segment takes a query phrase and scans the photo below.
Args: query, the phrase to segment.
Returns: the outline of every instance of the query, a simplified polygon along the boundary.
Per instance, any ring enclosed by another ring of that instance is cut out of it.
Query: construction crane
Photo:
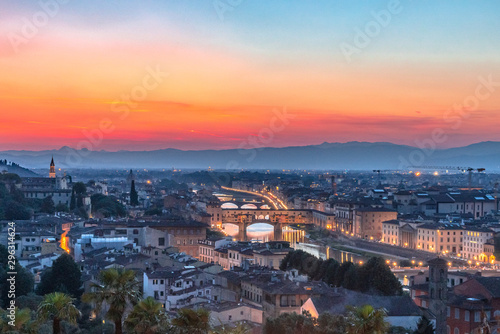
[[[381,186],[382,185],[381,180],[381,173],[388,172],[398,172],[395,170],[380,170],[376,169],[378,170],[373,170],[373,172],[378,174],[378,178],[377,176],[378,182],[378,186]]]
[[[462,167],[454,166],[419,166],[418,168],[422,169],[441,170],[456,170],[464,172],[468,172],[468,189],[471,190],[472,188],[472,175],[473,171],[476,171],[480,173],[485,171],[487,169],[483,168]]]

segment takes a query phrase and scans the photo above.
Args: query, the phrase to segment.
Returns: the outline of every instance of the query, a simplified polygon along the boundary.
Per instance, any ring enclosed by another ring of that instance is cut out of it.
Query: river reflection
[[[366,258],[357,254],[319,245],[304,243],[298,243],[294,248],[298,250],[299,249],[324,260],[329,259],[335,259],[338,263],[350,262],[359,264],[363,264],[366,260]]]
[[[364,257],[357,254],[336,249],[328,247],[327,246],[328,257],[326,258],[331,258],[341,263],[348,262],[356,263],[358,264],[362,264],[366,261]]]
[[[259,223],[251,225],[247,229],[247,240],[253,242],[267,242],[273,240],[274,234],[274,229],[271,225],[263,223]],[[233,237],[237,239],[239,232],[239,226],[232,224],[224,224],[223,228],[228,235]]]

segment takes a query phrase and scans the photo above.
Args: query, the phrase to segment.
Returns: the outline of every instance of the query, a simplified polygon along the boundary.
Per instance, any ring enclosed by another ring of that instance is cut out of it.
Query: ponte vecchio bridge
[[[283,227],[292,224],[313,224],[325,228],[331,228],[334,224],[334,215],[319,211],[306,209],[302,210],[288,209],[284,210],[268,209],[222,209],[222,224],[232,224],[238,226],[239,230],[238,237],[240,241],[247,241],[247,228],[252,225],[260,223],[268,224],[274,226],[274,240],[283,240],[282,232]]]

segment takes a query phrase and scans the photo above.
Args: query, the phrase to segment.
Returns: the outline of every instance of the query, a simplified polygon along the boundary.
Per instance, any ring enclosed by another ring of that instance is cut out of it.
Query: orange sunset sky
[[[437,127],[448,135],[440,147],[453,147],[489,140],[500,141],[500,36],[499,3],[495,1],[474,2],[470,1],[400,1],[391,13],[388,1],[355,2],[351,1],[242,1],[221,7],[213,1],[106,1],[100,0],[59,2],[46,0],[48,9],[33,1],[9,1],[0,14],[0,150],[34,150],[57,149],[63,146],[75,147],[90,134],[96,134],[104,120],[113,126],[92,149],[98,150],[209,149],[235,148],[268,128],[276,110],[285,110],[293,117],[286,126],[275,132],[266,145],[276,147],[350,141],[384,141],[411,145],[430,136]],[[357,33],[377,26],[366,44],[348,58],[345,53],[346,45],[355,46]],[[148,77],[152,68],[166,74],[157,82]],[[383,25],[375,20],[380,11],[390,14]],[[27,33],[31,24],[37,29]]]

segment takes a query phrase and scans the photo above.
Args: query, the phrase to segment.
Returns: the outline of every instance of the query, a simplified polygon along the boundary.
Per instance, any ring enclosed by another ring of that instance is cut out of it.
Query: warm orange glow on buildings
[[[70,250],[68,246],[68,240],[67,235],[68,231],[66,231],[61,235],[60,246],[61,248],[69,254],[70,252]]]

